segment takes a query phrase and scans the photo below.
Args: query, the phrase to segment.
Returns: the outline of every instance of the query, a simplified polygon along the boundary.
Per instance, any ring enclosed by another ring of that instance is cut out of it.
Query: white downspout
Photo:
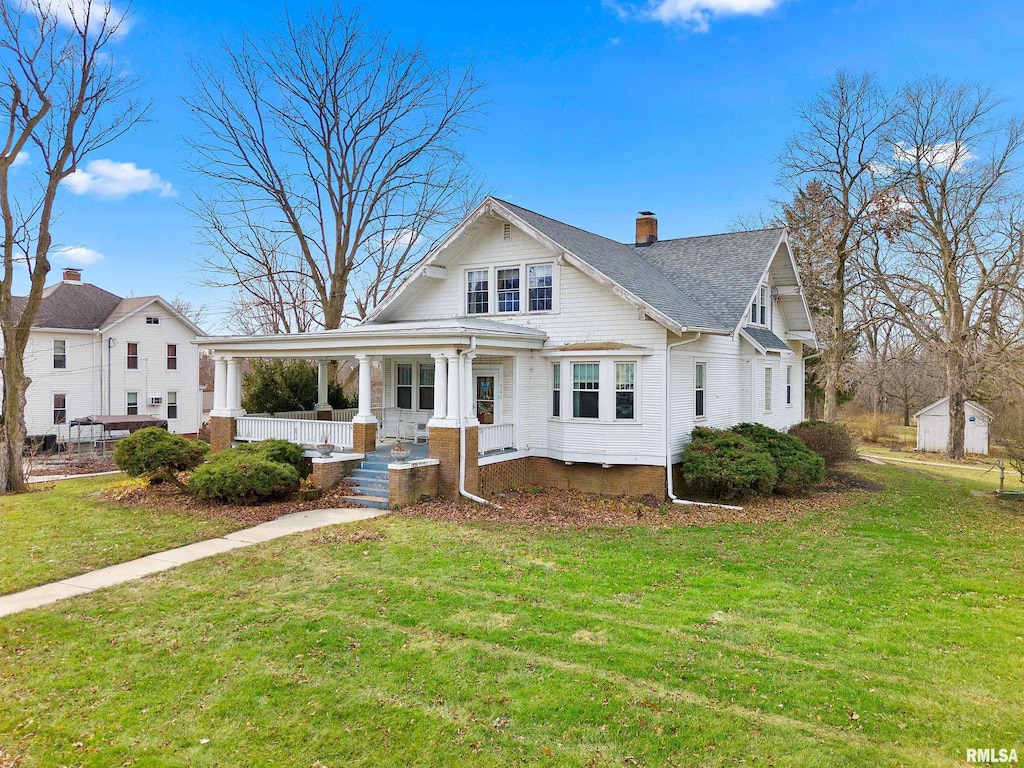
[[[665,447],[667,494],[672,503],[687,506],[703,506],[734,510],[742,510],[742,506],[719,504],[680,499],[674,495],[674,490],[671,442],[672,438],[670,397],[671,391],[671,353],[674,348],[696,342],[703,336],[699,331],[694,338],[666,345],[666,364],[664,400],[665,406]]]
[[[488,505],[498,509],[503,508],[497,504],[468,492],[465,486],[466,470],[466,419],[465,364],[465,356],[474,352],[477,346],[476,337],[472,337],[470,348],[458,353],[459,363],[458,369],[459,415],[460,445],[459,488],[460,494],[476,502]]]

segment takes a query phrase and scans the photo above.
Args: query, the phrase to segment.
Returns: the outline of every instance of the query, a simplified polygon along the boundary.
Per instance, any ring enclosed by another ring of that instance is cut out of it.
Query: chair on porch
[[[404,439],[410,439],[415,443],[419,443],[421,437],[425,443],[428,439],[428,428],[427,423],[432,415],[432,411],[420,412],[413,411],[409,413],[402,419],[399,431],[400,437]]]
[[[380,437],[396,439],[400,438],[401,424],[401,407],[383,408],[383,417],[380,428]]]

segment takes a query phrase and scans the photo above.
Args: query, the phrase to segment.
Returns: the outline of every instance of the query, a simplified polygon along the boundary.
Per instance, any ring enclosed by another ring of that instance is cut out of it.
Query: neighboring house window
[[[153,325],[157,325],[161,322],[159,317],[146,317],[146,324]]]
[[[560,416],[561,386],[561,362],[554,362],[552,369],[552,406],[551,415],[556,418]]]
[[[518,312],[520,308],[520,268],[502,268],[497,270],[496,278],[497,286],[497,292],[498,312]]]
[[[53,424],[65,424],[67,420],[66,394],[53,394]]]
[[[167,394],[167,419],[177,419],[178,415],[177,392],[168,391]]]
[[[772,411],[772,368],[770,364],[766,364],[764,370],[764,411],[767,413]]]
[[[177,370],[177,345],[173,344],[167,344],[167,370]]]
[[[615,419],[635,419],[635,370],[636,364],[632,362],[615,362]]]
[[[412,364],[397,364],[396,402],[397,407],[407,409],[412,409]]]
[[[786,370],[786,405],[788,406],[792,405],[792,389],[793,365],[787,365]]]
[[[599,363],[573,363],[573,418],[595,419],[599,418],[599,405],[600,367]]]
[[[694,379],[695,393],[695,418],[704,418],[706,415],[706,363],[702,362],[695,363]]]
[[[419,371],[418,406],[420,410],[434,410],[434,367],[429,365],[419,365]]]
[[[553,286],[552,279],[552,264],[532,265],[528,267],[529,311],[546,311],[552,309]]]
[[[138,407],[138,392],[128,392],[126,398],[126,409],[127,415],[138,415],[139,410]]]
[[[130,342],[127,345],[127,369],[134,370],[138,369],[139,365],[138,352],[138,343]]]
[[[66,348],[66,340],[53,340],[53,369],[66,369],[67,365]]]
[[[488,270],[468,270],[467,275],[467,314],[486,314],[489,310],[488,306],[489,292]]]

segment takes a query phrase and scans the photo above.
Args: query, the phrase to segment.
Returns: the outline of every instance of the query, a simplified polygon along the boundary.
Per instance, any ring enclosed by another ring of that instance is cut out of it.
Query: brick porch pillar
[[[333,410],[316,410],[315,413],[316,420],[327,421],[332,421],[333,417]]]
[[[353,422],[353,451],[357,453],[371,453],[375,451],[377,443],[376,437],[377,425],[375,421],[367,423]]]
[[[443,427],[431,424],[429,435],[429,456],[440,461],[438,480],[438,494],[444,498],[453,499],[459,498],[459,471],[461,455],[460,446],[460,430],[456,427]],[[467,491],[477,495],[479,490],[478,441],[478,426],[468,426],[466,430],[466,453],[467,457],[465,485]]]
[[[225,450],[231,447],[236,433],[236,423],[234,417],[224,416],[212,416],[209,421],[210,427],[210,437],[211,451],[215,453]]]

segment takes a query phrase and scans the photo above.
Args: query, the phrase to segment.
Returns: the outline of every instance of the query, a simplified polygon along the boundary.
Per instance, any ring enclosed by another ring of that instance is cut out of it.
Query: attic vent
[[[159,317],[146,317],[146,324],[153,325],[157,325],[161,322]]]
[[[512,234],[512,228],[511,223],[507,222],[503,225],[503,240],[507,241],[511,240]]]

